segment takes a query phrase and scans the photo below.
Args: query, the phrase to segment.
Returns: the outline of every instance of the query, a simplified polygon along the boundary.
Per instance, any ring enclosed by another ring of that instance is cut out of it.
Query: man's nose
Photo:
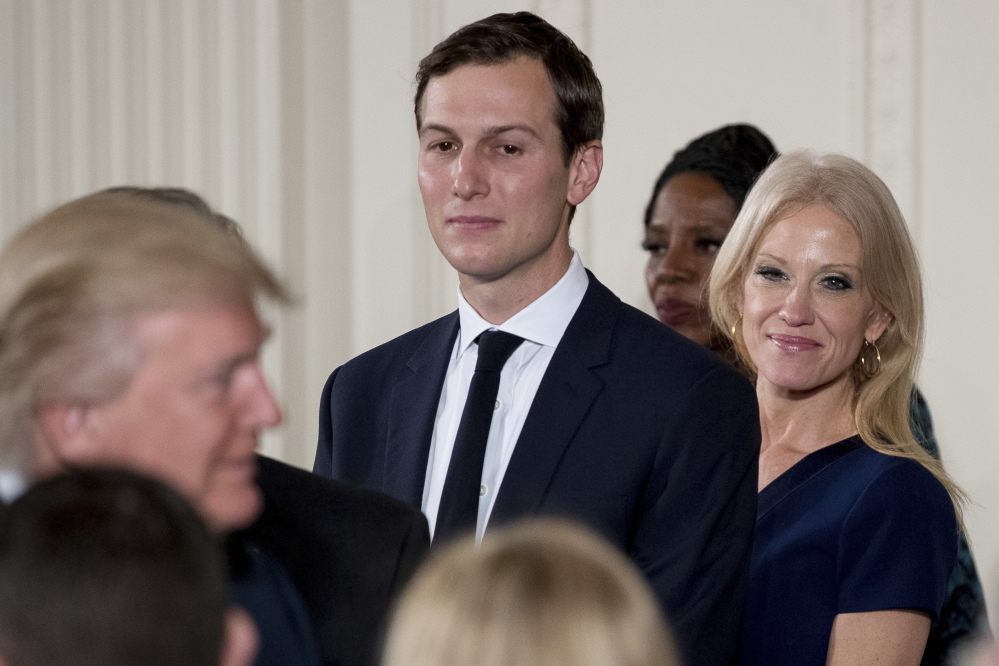
[[[454,194],[463,199],[467,200],[479,195],[485,195],[489,192],[488,180],[486,172],[487,166],[482,158],[473,150],[463,150],[453,164],[453,183],[452,190]]]
[[[795,286],[787,293],[778,316],[790,326],[800,326],[813,323],[814,315],[811,300],[811,295],[808,285],[800,284]]]
[[[281,408],[270,387],[259,363],[255,363],[248,370],[250,374],[242,398],[244,402],[244,420],[247,425],[256,429],[268,429],[278,426],[281,422],[283,417]]]

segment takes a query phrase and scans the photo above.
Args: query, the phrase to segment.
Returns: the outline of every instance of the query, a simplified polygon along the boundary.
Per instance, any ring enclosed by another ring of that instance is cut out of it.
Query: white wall
[[[119,182],[191,186],[245,226],[248,235],[302,297],[301,306],[275,315],[278,334],[264,362],[287,407],[286,425],[265,440],[265,450],[307,467],[312,459],[319,389],[329,371],[346,358],[453,308],[455,279],[425,231],[416,183],[411,81],[418,60],[447,32],[496,10],[532,9],[565,30],[590,54],[604,85],[607,116],[603,181],[573,223],[573,240],[588,265],[627,302],[649,309],[642,282],[641,213],[654,180],[671,153],[696,135],[727,122],[750,121],[764,129],[781,149],[808,147],[845,152],[869,164],[889,183],[906,213],[922,256],[928,303],[928,338],[920,385],[930,400],[946,465],[977,503],[966,518],[994,610],[999,584],[999,475],[999,344],[999,283],[991,273],[999,239],[992,194],[999,183],[999,8],[990,0],[941,3],[924,0],[773,0],[769,2],[608,0],[0,0],[0,233],[5,237],[38,213],[71,197]]]

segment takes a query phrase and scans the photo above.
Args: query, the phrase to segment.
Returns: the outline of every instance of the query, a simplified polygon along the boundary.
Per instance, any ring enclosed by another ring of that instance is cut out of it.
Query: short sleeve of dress
[[[840,535],[837,571],[839,586],[838,613],[848,613],[895,609],[915,609],[927,612],[934,623],[944,600],[948,580],[955,564],[958,535],[953,505],[944,487],[930,472],[914,461],[895,457],[866,487],[848,513]]]

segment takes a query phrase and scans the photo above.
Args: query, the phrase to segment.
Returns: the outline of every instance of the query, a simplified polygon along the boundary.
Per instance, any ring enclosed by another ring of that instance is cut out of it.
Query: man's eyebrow
[[[268,325],[262,323],[260,327],[260,339],[259,344],[253,347],[237,351],[230,356],[219,361],[212,370],[207,379],[212,379],[220,377],[230,376],[240,367],[248,363],[256,362],[260,357],[261,348],[266,340],[272,335],[272,328]]]
[[[525,124],[511,124],[509,125],[495,126],[487,127],[482,134],[485,136],[495,136],[512,131],[523,131],[538,139],[542,138],[536,130],[530,126]],[[430,123],[421,127],[420,132],[421,136],[428,132],[435,131],[444,134],[453,135],[457,133],[448,126],[436,123]]]
[[[528,125],[522,124],[513,124],[509,125],[488,127],[484,133],[489,136],[494,136],[512,131],[523,131],[539,139],[541,138],[538,132],[533,128]]]
[[[455,134],[454,130],[444,125],[434,123],[422,125],[419,131],[420,136],[430,131],[435,131],[446,134]]]
[[[197,385],[204,385],[222,380],[229,382],[239,369],[248,364],[258,361],[259,357],[259,349],[248,349],[236,353],[226,358],[221,360],[212,367],[197,381]]]

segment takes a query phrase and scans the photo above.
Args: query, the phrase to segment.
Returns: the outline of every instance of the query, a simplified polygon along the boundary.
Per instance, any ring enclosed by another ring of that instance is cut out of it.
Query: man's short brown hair
[[[568,165],[576,151],[588,142],[602,138],[604,115],[601,85],[588,58],[569,37],[541,18],[529,12],[518,12],[514,14],[499,13],[461,28],[439,43],[419,64],[416,78],[415,111],[417,130],[422,126],[422,101],[427,85],[432,78],[445,75],[463,65],[503,64],[522,56],[538,59],[544,66],[556,96],[555,122],[561,133],[564,161]]]

